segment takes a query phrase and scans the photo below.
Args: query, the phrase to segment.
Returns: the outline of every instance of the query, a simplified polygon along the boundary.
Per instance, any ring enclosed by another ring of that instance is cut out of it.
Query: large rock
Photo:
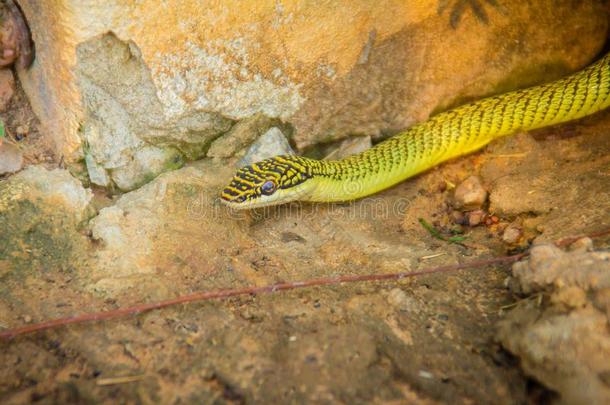
[[[163,268],[174,266],[171,261],[179,251],[195,246],[208,252],[213,263],[220,259],[213,252],[216,245],[232,239],[235,244],[241,238],[229,216],[223,220],[222,214],[227,210],[217,204],[213,206],[216,193],[210,192],[204,195],[202,190],[208,190],[211,176],[205,178],[203,173],[192,168],[185,168],[161,176],[138,190],[123,195],[114,205],[101,209],[99,213],[90,223],[92,237],[99,242],[100,247],[94,255],[94,264],[88,278],[86,289],[99,294],[115,297],[121,292],[128,289],[148,287],[162,297],[172,286],[161,286],[151,275]]]
[[[606,38],[607,20],[604,5],[596,0],[569,2],[519,0],[496,6],[486,4],[430,0],[406,1],[308,3],[299,1],[206,2],[203,8],[201,0],[124,2],[65,0],[21,0],[20,4],[27,18],[36,44],[36,61],[29,70],[19,72],[24,87],[49,136],[54,139],[58,153],[71,162],[87,156],[95,178],[104,184],[106,170],[109,180],[129,190],[161,172],[177,167],[175,160],[201,158],[213,140],[229,130],[234,123],[259,113],[291,123],[295,128],[294,141],[299,149],[356,133],[379,138],[427,118],[432,112],[467,100],[555,78],[586,65],[597,54]],[[153,171],[145,163],[131,164],[143,147],[158,160]]]

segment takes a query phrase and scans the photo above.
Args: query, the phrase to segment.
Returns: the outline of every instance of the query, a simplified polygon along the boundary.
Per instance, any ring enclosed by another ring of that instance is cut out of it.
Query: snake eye
[[[276,188],[276,186],[274,182],[270,180],[268,180],[261,186],[261,190],[262,194],[267,195],[269,195],[273,194]]]

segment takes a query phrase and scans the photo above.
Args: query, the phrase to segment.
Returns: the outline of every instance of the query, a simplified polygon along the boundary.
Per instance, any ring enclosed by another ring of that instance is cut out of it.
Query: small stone
[[[474,209],[478,209],[486,202],[488,194],[484,188],[479,177],[475,176],[470,176],[456,187],[454,195],[454,204],[455,208]]]
[[[238,166],[241,167],[278,155],[288,155],[295,154],[283,133],[278,128],[273,127],[255,141],[251,146],[244,157],[239,161]]]
[[[19,125],[16,129],[16,134],[19,135],[23,136],[27,135],[30,131],[29,126],[25,125]]]
[[[463,225],[467,223],[467,219],[463,212],[457,210],[453,210],[451,214],[452,221],[456,224]]]
[[[5,112],[14,94],[15,90],[15,82],[13,72],[9,69],[0,69],[0,112]]]
[[[569,250],[571,251],[582,252],[592,251],[593,249],[593,240],[587,237],[584,237],[577,240],[569,246]]]
[[[468,221],[468,225],[472,227],[476,226],[482,223],[486,215],[484,211],[480,210],[474,210],[476,211],[469,212],[467,216]]]
[[[493,215],[491,216],[486,216],[485,219],[485,224],[488,226],[490,226],[498,223],[499,222],[499,218],[497,216]]]
[[[305,243],[306,239],[299,235],[293,232],[283,232],[281,235],[281,240],[286,243],[290,242],[294,242]]]
[[[504,232],[502,236],[502,240],[506,243],[511,244],[515,244],[518,242],[522,235],[522,230],[521,228],[518,224],[512,223],[504,230]]]
[[[407,295],[402,289],[398,288],[393,288],[389,293],[387,299],[388,303],[397,309],[403,311],[412,312],[416,312],[418,308],[417,301],[412,297]]]
[[[104,187],[108,187],[110,184],[110,179],[105,169],[100,165],[98,165],[92,155],[87,153],[85,156],[85,162],[89,177],[90,180],[93,184]]]
[[[20,149],[15,145],[4,142],[5,143],[0,144],[0,175],[11,173],[14,173],[22,169],[23,164],[23,155]]]
[[[210,381],[214,379],[215,375],[215,371],[212,367],[204,366],[204,368],[203,369],[199,371],[199,377],[206,381]]]
[[[349,138],[341,142],[339,146],[325,157],[325,159],[330,160],[337,160],[345,158],[352,155],[360,153],[371,148],[372,146],[372,141],[370,136],[358,137]]]
[[[32,317],[28,315],[26,315],[23,317],[23,321],[26,323],[31,323],[32,321]]]

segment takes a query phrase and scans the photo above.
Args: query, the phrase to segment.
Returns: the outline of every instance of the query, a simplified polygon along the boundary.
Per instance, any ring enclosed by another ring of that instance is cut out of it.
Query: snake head
[[[312,183],[307,181],[312,177],[307,165],[307,159],[296,156],[277,156],[244,167],[238,170],[227,187],[221,193],[221,201],[234,209],[248,209],[280,204],[301,199],[311,191]]]

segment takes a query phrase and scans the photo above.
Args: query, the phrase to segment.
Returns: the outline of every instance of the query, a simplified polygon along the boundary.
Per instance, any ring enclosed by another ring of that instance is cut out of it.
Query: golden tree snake
[[[572,75],[553,82],[482,99],[436,115],[392,137],[361,153],[339,160],[317,160],[294,155],[276,156],[239,169],[221,194],[222,201],[233,208],[242,209],[281,204],[294,201],[329,202],[348,201],[364,197],[381,191],[449,159],[475,151],[497,138],[515,133],[558,124],[584,117],[610,106],[610,53],[593,64]]]

